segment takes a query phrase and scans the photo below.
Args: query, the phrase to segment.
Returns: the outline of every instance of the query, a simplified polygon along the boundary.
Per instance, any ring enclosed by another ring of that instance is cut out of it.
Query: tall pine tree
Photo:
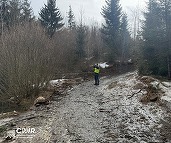
[[[1,23],[1,27],[4,27],[2,28],[1,29],[2,32],[2,29],[8,28],[9,31],[10,29],[10,27],[20,24],[24,22],[26,22],[30,21],[34,19],[32,8],[31,9],[29,0],[0,0],[0,11],[1,9],[0,20],[2,21]]]
[[[165,35],[166,35],[165,41],[166,39],[165,43],[165,47],[166,46],[164,50],[165,50],[165,55],[167,56],[168,64],[167,62],[168,68],[168,76],[170,80],[171,78],[171,1],[169,0],[159,0],[159,2],[161,6],[161,11],[164,23],[166,24],[164,24],[165,26],[164,25],[166,33]]]
[[[10,8],[9,1],[7,0],[1,0],[0,3],[0,12],[1,10],[0,16],[1,30],[1,34],[3,34],[4,28],[7,27],[9,28],[9,20],[10,16],[9,9]]]
[[[102,30],[104,42],[106,43],[106,45],[109,49],[109,60],[113,61],[117,58],[119,53],[119,49],[121,46],[120,40],[120,36],[121,16],[122,16],[121,12],[121,8],[119,2],[119,0],[106,0],[106,7],[105,5],[102,9],[102,16],[103,16],[105,20],[105,24],[103,24]]]
[[[76,31],[76,36],[77,34],[76,39],[77,52],[76,50],[79,59],[81,59],[85,58],[86,54],[85,56],[85,52],[86,40],[87,30],[86,26],[81,23],[77,26]]]
[[[21,21],[26,22],[30,22],[31,21],[35,18],[33,12],[32,7],[31,9],[31,5],[29,1],[30,0],[23,0],[21,8],[22,13],[21,11]]]
[[[142,35],[143,37],[143,44],[142,46],[143,58],[140,70],[141,73],[145,74],[149,74],[167,76],[168,74],[168,67],[167,60],[169,56],[171,53],[170,34],[170,28],[169,28],[171,23],[169,22],[171,18],[171,5],[169,0],[158,0],[160,1],[154,0],[149,0],[148,6],[148,10],[145,14],[145,18]]]
[[[120,52],[121,54],[121,61],[124,62],[129,56],[129,46],[131,39],[130,34],[128,28],[128,24],[127,15],[125,14],[123,14],[121,21],[121,27],[120,31],[121,37],[121,43],[122,43]]]
[[[76,28],[75,19],[75,17],[72,10],[71,6],[69,6],[68,19],[68,28],[71,30]]]
[[[10,26],[14,26],[18,24],[20,24],[20,19],[21,21],[20,17],[21,19],[21,1],[19,0],[10,0],[9,3],[10,3],[10,7],[9,11],[10,15],[10,21],[9,19],[10,23]]]
[[[56,6],[56,0],[48,0],[47,5],[44,5],[44,6],[41,10],[39,14],[40,16],[40,18],[39,19],[43,27],[45,27],[49,36],[52,38],[52,37],[56,31],[60,29],[65,24],[62,22],[63,18],[62,18],[59,10]]]

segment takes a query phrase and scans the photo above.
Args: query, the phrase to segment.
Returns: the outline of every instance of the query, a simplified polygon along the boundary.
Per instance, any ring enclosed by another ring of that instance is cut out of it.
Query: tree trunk
[[[171,55],[169,55],[168,58],[168,79],[171,80]]]

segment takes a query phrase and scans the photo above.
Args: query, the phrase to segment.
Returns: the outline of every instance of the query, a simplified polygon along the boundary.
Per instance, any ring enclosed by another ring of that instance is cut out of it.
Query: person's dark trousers
[[[99,74],[95,73],[95,85],[99,85]]]

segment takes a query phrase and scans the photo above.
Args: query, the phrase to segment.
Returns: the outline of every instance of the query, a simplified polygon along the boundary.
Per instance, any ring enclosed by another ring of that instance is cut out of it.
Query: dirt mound
[[[148,84],[155,81],[159,81],[158,80],[150,76],[142,76],[140,79],[143,83]]]
[[[161,97],[163,94],[163,93],[159,87],[160,83],[160,81],[152,77],[148,76],[144,76],[140,78],[140,81],[143,81],[141,82],[147,86],[142,87],[146,90],[146,94],[139,100],[144,103],[150,102],[154,102],[159,101]]]
[[[134,90],[143,89],[147,86],[141,82],[137,83],[133,88]]]

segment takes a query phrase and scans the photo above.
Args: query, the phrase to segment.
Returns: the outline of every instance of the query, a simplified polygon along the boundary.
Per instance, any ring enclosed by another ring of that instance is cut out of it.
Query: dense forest
[[[147,9],[144,13],[144,20],[141,21],[141,26],[135,36],[131,37],[127,16],[123,11],[119,0],[106,0],[106,4],[102,8],[101,13],[105,21],[100,27],[96,24],[90,26],[85,24],[81,15],[79,22],[76,22],[74,14],[72,10],[72,5],[68,7],[67,23],[64,23],[64,17],[62,17],[56,0],[48,0],[40,10],[38,19],[34,15],[29,0],[0,0],[0,7],[1,12],[0,17],[0,95],[5,99],[12,97],[16,98],[21,97],[25,98],[36,95],[40,88],[46,85],[49,80],[60,74],[74,72],[81,72],[86,70],[87,66],[99,62],[107,61],[111,64],[124,63],[131,59],[138,69],[140,74],[149,75],[153,75],[171,77],[171,1],[167,0],[150,0],[147,4]]]

